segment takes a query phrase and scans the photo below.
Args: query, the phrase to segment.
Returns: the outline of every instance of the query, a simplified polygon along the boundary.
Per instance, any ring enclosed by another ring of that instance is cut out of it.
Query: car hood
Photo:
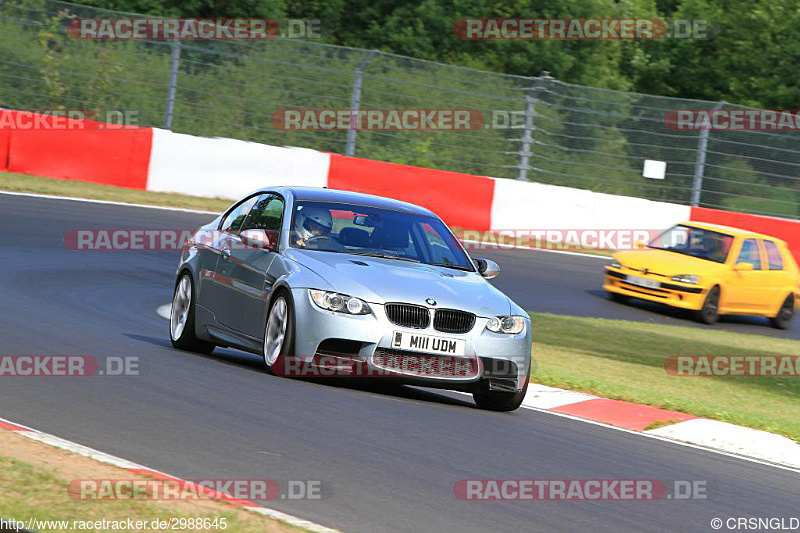
[[[614,258],[625,267],[640,270],[647,268],[650,272],[670,277],[681,274],[696,275],[707,273],[712,270],[722,269],[725,265],[708,260],[702,259],[679,253],[656,249],[640,249],[614,253]]]
[[[356,255],[306,250],[289,249],[286,253],[288,258],[313,271],[328,283],[330,287],[310,287],[332,290],[361,298],[371,303],[402,302],[425,305],[427,299],[435,299],[437,308],[453,308],[472,312],[479,316],[487,317],[511,313],[511,301],[501,292],[491,285],[476,272],[468,272],[418,263]]]

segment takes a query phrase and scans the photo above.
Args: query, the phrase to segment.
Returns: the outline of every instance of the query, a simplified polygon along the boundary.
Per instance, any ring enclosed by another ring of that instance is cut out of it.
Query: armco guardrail
[[[13,171],[65,179],[72,179],[154,191],[236,199],[255,189],[272,185],[324,186],[386,196],[419,204],[437,212],[448,224],[468,230],[489,231],[518,230],[659,230],[683,221],[696,220],[732,225],[772,235],[786,240],[800,262],[800,222],[796,221],[709,209],[543,184],[529,183],[389,163],[298,148],[278,147],[231,139],[198,137],[149,128],[129,128],[117,131],[72,128],[67,148],[59,149],[58,144],[65,142],[64,131],[44,129],[35,133],[3,129],[10,138],[9,160]]]

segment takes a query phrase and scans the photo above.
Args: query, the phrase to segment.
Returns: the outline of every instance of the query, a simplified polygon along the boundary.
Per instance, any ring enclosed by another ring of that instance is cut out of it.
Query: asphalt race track
[[[477,410],[468,396],[405,387],[392,392],[374,391],[359,383],[349,386],[289,380],[266,375],[257,356],[221,349],[209,357],[177,351],[169,346],[167,321],[156,314],[156,308],[170,301],[178,252],[69,251],[62,240],[67,230],[96,228],[192,228],[210,219],[207,215],[0,194],[1,334],[4,355],[50,355],[139,356],[143,375],[120,377],[2,377],[0,383],[0,416],[184,478],[233,479],[322,480],[325,498],[307,501],[275,500],[268,506],[345,531],[665,531],[711,531],[711,518],[796,516],[800,487],[797,473],[526,409],[503,415]],[[607,301],[599,290],[603,260],[539,252],[506,251],[483,254],[497,260],[504,272],[496,283],[526,309],[691,325],[687,318],[646,307],[626,307]],[[709,481],[709,500],[638,502],[477,502],[456,500],[452,486],[459,479],[644,479]],[[753,320],[727,320],[721,328],[771,335],[777,332]],[[797,323],[789,335],[800,339]]]

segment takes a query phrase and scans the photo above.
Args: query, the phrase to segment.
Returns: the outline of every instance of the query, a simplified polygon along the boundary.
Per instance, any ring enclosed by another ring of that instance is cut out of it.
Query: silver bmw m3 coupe
[[[531,323],[528,314],[487,281],[500,272],[492,261],[470,257],[448,227],[431,211],[411,204],[371,195],[317,188],[279,187],[253,192],[208,224],[198,229],[183,249],[176,278],[170,321],[170,339],[175,348],[210,353],[216,346],[237,348],[261,355],[267,370],[277,375],[303,377],[360,377],[471,392],[479,407],[506,412],[518,408],[526,392],[531,364]]]

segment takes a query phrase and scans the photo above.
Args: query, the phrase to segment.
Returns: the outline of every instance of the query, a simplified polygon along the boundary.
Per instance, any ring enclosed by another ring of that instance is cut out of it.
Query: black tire
[[[476,405],[482,409],[493,411],[502,412],[515,411],[522,403],[526,394],[529,380],[526,380],[525,384],[522,390],[514,393],[507,392],[491,391],[488,389],[488,385],[485,381],[479,382],[478,389],[473,392],[473,397]]]
[[[173,347],[182,350],[205,354],[209,354],[214,350],[215,346],[213,343],[197,338],[195,330],[195,307],[196,293],[193,281],[191,277],[188,273],[184,272],[176,281],[171,310],[170,311],[170,340]],[[188,305],[188,311],[184,325],[177,338],[173,337],[173,324],[176,319],[175,311],[176,301],[178,297],[178,292],[184,279],[188,280],[188,293],[190,297]]]
[[[262,346],[262,356],[265,368],[271,374],[285,376],[285,357],[293,353],[294,339],[294,319],[293,302],[290,293],[285,290],[280,290],[272,300],[267,315],[267,322],[265,326],[264,339]],[[286,327],[282,344],[277,357],[271,364],[268,360],[267,351],[267,336],[270,331],[270,320],[273,310],[282,303],[286,306]]]
[[[789,294],[786,298],[783,303],[776,316],[771,318],[770,320],[772,327],[783,330],[788,329],[791,324],[795,314],[795,299],[793,294]]]
[[[618,303],[622,303],[623,304],[628,302],[630,298],[626,295],[621,294],[613,292],[608,292],[608,294],[611,300]]]
[[[695,312],[695,316],[696,320],[702,323],[711,325],[717,322],[719,318],[719,309],[720,295],[721,291],[719,286],[714,286],[708,292],[701,308],[701,309]]]

